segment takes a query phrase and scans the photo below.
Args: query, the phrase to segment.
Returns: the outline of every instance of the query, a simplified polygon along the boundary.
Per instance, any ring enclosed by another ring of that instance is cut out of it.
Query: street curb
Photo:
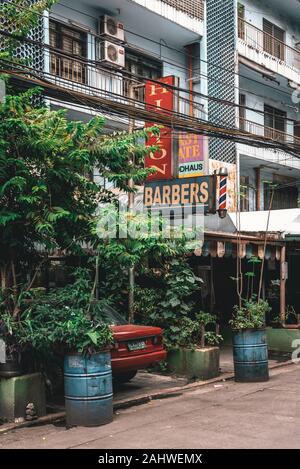
[[[226,372],[219,376],[219,377],[204,381],[198,381],[182,386],[178,386],[171,388],[133,398],[116,401],[113,405],[114,412],[120,409],[123,409],[144,404],[153,400],[165,399],[167,398],[180,396],[186,392],[196,390],[196,389],[216,383],[229,381],[234,379],[234,373],[230,373]],[[21,428],[64,421],[66,415],[65,411],[49,414],[32,421],[26,421],[18,423],[12,423],[0,426],[0,435]],[[274,364],[269,366],[270,371],[271,370],[285,367],[296,364],[291,360],[285,362]]]

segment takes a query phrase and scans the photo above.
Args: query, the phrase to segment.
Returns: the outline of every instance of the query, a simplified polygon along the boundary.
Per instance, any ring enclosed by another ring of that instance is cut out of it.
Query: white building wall
[[[296,43],[300,41],[300,25],[292,22],[289,18],[282,15],[277,12],[276,8],[272,7],[272,2],[263,1],[259,0],[242,0],[239,2],[245,6],[245,20],[249,23],[258,28],[262,30],[263,28],[263,17],[269,21],[282,29],[286,32],[286,39],[285,41],[287,45],[293,48],[295,47]]]
[[[276,8],[272,7],[271,2],[266,1],[248,0],[241,0],[241,4],[245,6],[245,19],[247,23],[260,30],[260,31],[245,25],[245,39],[238,39],[238,50],[240,55],[245,57],[249,60],[263,66],[271,71],[284,77],[300,86],[300,25],[290,19],[292,15],[286,16],[277,12]],[[263,46],[263,20],[264,18],[285,31],[285,44],[290,47],[285,48],[285,56],[283,61],[265,52]]]

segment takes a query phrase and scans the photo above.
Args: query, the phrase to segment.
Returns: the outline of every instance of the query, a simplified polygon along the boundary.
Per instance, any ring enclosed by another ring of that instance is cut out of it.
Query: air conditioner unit
[[[103,63],[113,65],[119,68],[123,68],[125,65],[125,51],[124,47],[114,43],[107,41],[103,41],[98,43],[97,48],[97,60]]]
[[[114,39],[118,41],[124,41],[124,27],[123,23],[119,22],[116,18],[108,16],[109,15],[105,15],[102,17],[100,17],[99,22],[99,32],[98,30],[99,35],[104,35],[112,39]]]

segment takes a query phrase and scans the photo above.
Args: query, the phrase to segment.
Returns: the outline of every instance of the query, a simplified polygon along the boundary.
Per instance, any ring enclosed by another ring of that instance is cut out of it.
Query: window
[[[273,183],[277,186],[274,192],[274,194],[271,208],[275,210],[280,209],[298,208],[298,195],[299,191],[294,178],[286,177],[275,174],[273,176]],[[272,191],[269,183],[264,183],[264,210],[269,210],[271,195]]]
[[[285,124],[287,115],[286,112],[280,110],[272,107],[268,105],[264,105],[264,113],[265,137],[273,139],[278,141],[285,142],[286,133],[285,135],[286,126]]]
[[[87,39],[86,34],[80,31],[72,29],[59,23],[50,20],[50,46],[59,50],[62,52],[50,52],[50,73],[68,80],[80,83],[86,83],[87,73],[85,64],[81,61],[67,57],[68,55],[77,56],[82,59],[86,58],[86,45]]]
[[[162,77],[162,63],[159,61],[139,54],[134,51],[127,49],[125,55],[125,69],[129,72],[134,75],[138,75],[147,78],[152,79],[156,79]],[[135,95],[135,99],[140,101],[144,101],[144,87],[136,87],[134,91]],[[124,95],[128,97],[129,91],[129,85],[131,82],[130,78],[124,80]]]
[[[281,60],[285,60],[285,43],[284,45],[285,37],[285,32],[281,29],[272,23],[263,18],[263,29],[264,33],[263,37],[264,41],[264,51],[265,51]]]
[[[299,144],[300,138],[300,122],[298,121],[299,122],[294,122],[294,136],[296,141],[295,143]]]
[[[240,176],[240,209],[242,212],[247,211],[249,211],[249,177],[247,176]]]
[[[240,3],[238,3],[238,34],[239,38],[245,40],[245,6]]]
[[[240,93],[239,96],[239,106],[240,104],[239,113],[239,124],[240,130],[246,131],[246,121],[245,123],[246,111],[245,107],[246,105],[246,97],[245,95]]]

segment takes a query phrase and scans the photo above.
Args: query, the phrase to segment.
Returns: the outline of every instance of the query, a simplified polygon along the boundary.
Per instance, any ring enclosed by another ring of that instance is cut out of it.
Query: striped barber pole
[[[219,210],[226,210],[227,206],[227,176],[220,176],[220,180],[219,197]]]

